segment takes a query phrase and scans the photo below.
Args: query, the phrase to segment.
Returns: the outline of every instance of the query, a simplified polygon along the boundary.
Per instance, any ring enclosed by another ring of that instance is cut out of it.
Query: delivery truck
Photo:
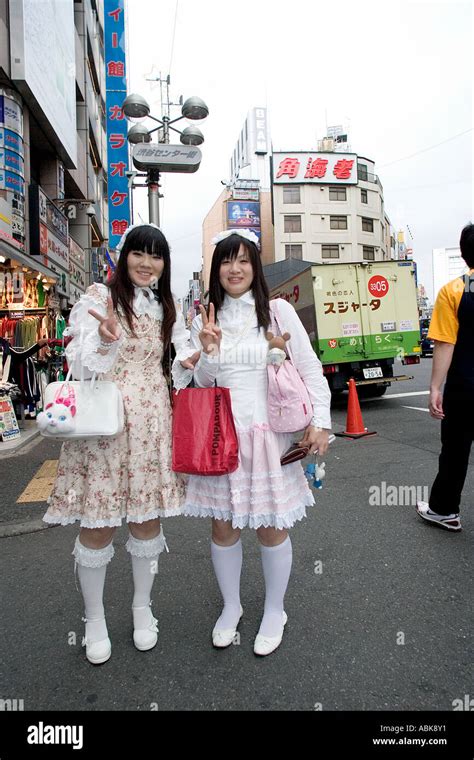
[[[394,373],[395,360],[400,360],[396,367],[420,363],[420,334],[414,261],[393,261],[330,263],[318,264],[290,259],[265,266],[264,271],[271,298],[284,298],[295,307],[322,364],[332,392],[336,394],[348,389],[348,379],[354,378],[362,396],[382,396],[392,382],[413,379],[412,375]]]

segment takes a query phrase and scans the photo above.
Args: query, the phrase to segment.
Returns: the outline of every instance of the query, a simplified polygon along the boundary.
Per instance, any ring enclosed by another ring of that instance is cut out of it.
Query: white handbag
[[[36,417],[41,436],[57,439],[87,439],[105,436],[112,437],[122,433],[124,426],[124,412],[122,395],[118,387],[114,382],[106,380],[97,380],[95,373],[90,381],[70,381],[71,370],[65,380],[48,384],[44,394],[44,410]]]

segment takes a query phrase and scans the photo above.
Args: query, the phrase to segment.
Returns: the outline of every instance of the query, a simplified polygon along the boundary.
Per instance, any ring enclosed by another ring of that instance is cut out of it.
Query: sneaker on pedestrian
[[[424,520],[444,529],[452,531],[460,531],[462,527],[459,514],[441,515],[431,510],[428,503],[423,501],[417,502],[416,510],[419,516]]]

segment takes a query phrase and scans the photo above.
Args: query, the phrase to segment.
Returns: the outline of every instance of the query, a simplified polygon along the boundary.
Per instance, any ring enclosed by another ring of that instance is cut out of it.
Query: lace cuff
[[[179,363],[189,358],[194,354],[195,354],[197,349],[187,346],[178,351],[172,365],[171,371],[172,375],[173,385],[176,390],[180,390],[186,388],[193,378],[194,370],[186,369]]]

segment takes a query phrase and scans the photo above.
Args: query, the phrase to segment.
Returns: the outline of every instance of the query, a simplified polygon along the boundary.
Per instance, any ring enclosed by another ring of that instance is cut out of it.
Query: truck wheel
[[[380,384],[372,384],[370,385],[362,386],[358,387],[358,394],[360,399],[373,398],[380,397],[384,395],[386,391],[388,386]]]
[[[367,397],[380,397],[384,395],[388,387],[387,385],[375,385],[371,386],[366,386],[367,393]]]

